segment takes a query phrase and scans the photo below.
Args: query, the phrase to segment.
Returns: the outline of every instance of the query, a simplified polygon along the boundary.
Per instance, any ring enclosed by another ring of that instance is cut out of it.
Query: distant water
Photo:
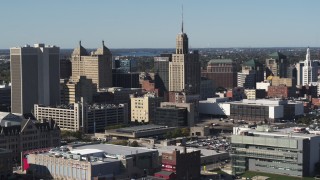
[[[151,52],[139,51],[134,51],[130,52],[120,52],[116,53],[116,55],[121,56],[134,56],[138,57],[143,56],[152,56],[150,57],[155,56],[159,56],[160,54],[155,52]]]

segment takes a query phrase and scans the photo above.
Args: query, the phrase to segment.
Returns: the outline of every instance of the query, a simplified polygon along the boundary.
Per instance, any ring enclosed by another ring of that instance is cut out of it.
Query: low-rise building
[[[152,122],[155,118],[155,114],[156,108],[160,106],[160,102],[162,102],[164,98],[158,97],[153,93],[148,93],[142,96],[134,95],[136,94],[131,95],[131,121],[136,122],[140,122],[147,123]]]
[[[88,144],[86,145],[75,145],[73,146],[53,149],[46,153],[29,154],[27,158],[29,166],[28,170],[34,173],[36,177],[41,178],[66,179],[91,179],[95,178],[108,179],[138,178],[145,175],[154,173],[154,170],[159,167],[158,156],[157,150],[135,147],[131,147],[106,144]]]
[[[283,85],[278,85],[280,86],[270,86],[268,87],[268,91],[267,96],[271,98],[284,98],[295,97],[296,95],[296,91],[295,93],[296,88],[295,87],[291,87]]]
[[[207,149],[200,149],[188,147],[184,148],[183,146],[174,146],[171,145],[167,146],[155,146],[155,149],[158,150],[160,155],[164,153],[171,153],[174,151],[179,151],[183,153],[185,151],[188,153],[193,152],[200,151],[200,166],[204,167],[209,170],[210,169],[215,169],[219,167],[219,165],[222,161],[229,160],[229,153],[225,151],[219,151]]]
[[[0,148],[0,179],[3,180],[8,179],[12,174],[13,166],[12,155],[12,151],[5,149]]]
[[[198,114],[195,109],[195,104],[193,103],[180,103],[166,102],[162,102],[161,105],[161,107],[167,107],[182,108],[186,108],[187,112],[187,119],[184,119],[183,124],[181,121],[180,125],[185,124],[187,124],[187,126],[194,126],[195,122],[199,115]],[[165,117],[160,117],[160,114],[158,114],[159,119],[158,120],[162,119]],[[177,122],[175,122],[171,125],[176,124],[180,124]],[[182,119],[180,118],[176,119],[174,120],[176,120],[180,119],[182,122]],[[169,121],[168,123],[170,124]],[[188,123],[185,123],[186,122]]]
[[[155,117],[155,121],[154,119],[153,123],[159,125],[163,125],[173,127],[183,127],[188,126],[188,112],[186,107],[168,106],[164,106],[162,107],[158,107],[156,110]]]
[[[71,105],[62,105],[54,107],[51,107],[39,105],[34,105],[34,113],[35,117],[39,120],[45,120],[52,119],[56,121],[59,126],[61,130],[77,131],[81,131],[87,133],[99,132],[104,131],[106,127],[115,125],[120,124],[128,124],[128,109],[127,104],[117,104],[119,105],[111,104],[98,104],[88,105],[84,103],[75,103]]]
[[[267,126],[259,126],[255,129],[234,127],[233,135],[231,137],[232,150],[230,155],[232,164],[232,173],[235,175],[241,174],[247,171],[256,171],[268,173],[302,177],[309,176],[313,176],[316,174],[315,169],[315,165],[319,162],[320,158],[319,151],[320,153],[320,136],[302,133],[296,133],[293,128],[281,129],[274,130],[274,128]]]
[[[202,114],[216,115],[220,115],[227,116],[231,119],[243,120],[252,121],[257,121],[261,122],[262,121],[273,122],[282,119],[293,119],[298,116],[304,115],[303,103],[285,100],[269,99],[260,99],[254,100],[244,99],[241,101],[219,102],[214,101],[214,98],[210,98],[206,101],[200,101],[200,109]]]
[[[56,123],[52,120],[40,122],[33,120],[29,119],[27,120],[22,118],[21,122],[17,125],[13,125],[14,123],[11,125],[10,121],[6,122],[5,126],[0,126],[0,148],[6,149],[12,151],[12,161],[18,163],[21,157],[21,152],[36,149],[43,148],[60,146],[60,130]]]
[[[156,177],[161,177],[161,173],[162,174],[166,172],[174,172],[175,174],[176,179],[200,179],[200,174],[201,162],[200,157],[201,155],[200,150],[187,151],[186,148],[185,150],[180,152],[181,151],[176,149],[169,152],[162,152],[161,159],[161,171],[155,174]]]
[[[96,133],[95,136],[100,139],[116,138],[117,139],[133,139],[149,137],[156,137],[154,136],[162,137],[167,133],[177,128],[173,127],[163,126],[159,125],[149,124],[147,125],[135,126],[123,128],[108,130],[105,131],[105,133]]]

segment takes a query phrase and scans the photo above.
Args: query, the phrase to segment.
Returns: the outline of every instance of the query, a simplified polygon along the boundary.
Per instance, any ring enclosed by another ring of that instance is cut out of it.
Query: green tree
[[[133,141],[130,145],[130,146],[135,147],[139,147],[139,143],[137,141]]]
[[[185,137],[190,136],[190,129],[188,128],[182,128],[181,131],[182,134],[181,135]]]
[[[115,141],[110,144],[118,145],[127,146],[128,145],[128,141],[126,140],[122,140],[118,141]]]

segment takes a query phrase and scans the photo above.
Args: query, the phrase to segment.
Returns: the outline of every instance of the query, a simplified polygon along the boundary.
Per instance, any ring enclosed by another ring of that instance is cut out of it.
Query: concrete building
[[[180,116],[183,116],[183,114],[181,114],[178,116],[175,116],[175,118],[176,122],[174,122],[169,123],[168,120],[166,120],[168,124],[172,124],[170,125],[176,124],[180,125],[185,124],[190,127],[190,126],[194,126],[195,122],[196,122],[195,119],[199,117],[198,112],[196,116],[195,105],[192,103],[180,103],[166,102],[162,102],[161,105],[162,108],[166,107],[173,108],[176,110],[183,108],[186,108],[187,112],[187,120],[182,121],[182,118]],[[165,117],[160,117],[163,115],[158,114],[158,118],[157,120],[163,119]],[[180,110],[180,113],[182,113],[183,110]],[[179,119],[180,121],[181,122],[177,122]],[[163,122],[162,123],[158,122],[158,123],[162,124]],[[177,113],[179,112],[174,112]],[[170,115],[165,115],[168,116]]]
[[[183,127],[188,126],[188,113],[187,108],[183,107],[171,106],[165,106],[161,107],[157,107],[156,109],[155,116],[155,121],[154,119],[153,123],[159,125],[163,125],[171,127]]]
[[[172,61],[169,62],[169,91],[173,91],[178,92],[185,91],[192,94],[200,94],[200,79],[201,75],[200,68],[199,54],[198,51],[193,51],[189,52],[188,45],[188,39],[187,34],[183,32],[183,27],[181,31],[176,37],[176,53],[172,55]]]
[[[97,89],[95,83],[94,85],[91,79],[87,79],[85,76],[80,76],[77,80],[73,81],[63,80],[63,83],[61,83],[61,104],[66,104],[64,105],[76,103],[81,101],[81,98],[83,98],[85,102],[89,103],[93,103],[93,95],[97,93]]]
[[[316,175],[315,168],[315,164],[319,162],[320,158],[319,156],[320,136],[302,133],[295,133],[294,128],[281,129],[277,129],[267,126],[258,126],[255,130],[248,128],[234,127],[233,135],[231,137],[232,150],[231,151],[232,173],[235,175],[241,174],[247,171],[256,171],[274,174],[279,174],[289,176],[295,176],[299,177],[312,176]]]
[[[217,166],[218,163],[221,163],[221,161],[228,160],[229,158],[229,153],[225,151],[220,151],[205,149],[201,149],[189,147],[186,147],[186,149],[182,146],[174,146],[171,145],[167,146],[155,146],[155,149],[158,150],[158,151],[160,155],[164,153],[171,153],[174,151],[179,151],[183,153],[185,149],[187,153],[198,151],[200,151],[200,163],[202,167],[206,165],[206,169],[216,169],[219,165]]]
[[[260,122],[263,121],[272,122],[283,119],[289,119],[291,120],[298,116],[304,115],[303,103],[284,100],[268,99],[261,99],[253,100],[243,99],[242,101],[220,102],[225,100],[223,99],[219,102],[217,102],[218,99],[211,98],[206,101],[200,101],[200,114],[219,115],[228,116],[228,118],[238,120],[243,120]]]
[[[271,85],[273,86],[277,86],[284,85],[288,87],[295,87],[296,85],[292,78],[281,78],[278,76],[273,76],[268,79],[271,79]]]
[[[194,127],[190,127],[190,136],[203,137],[210,136],[210,128],[207,126],[192,126]]]
[[[247,100],[248,99],[261,99],[265,98],[267,94],[265,90],[263,89],[245,89],[244,92]]]
[[[160,104],[163,100],[163,98],[155,96],[155,94],[149,93],[142,96],[132,95],[131,96],[131,121],[134,122],[152,123],[155,118],[155,116],[156,108],[160,106]]]
[[[268,87],[272,84],[269,82],[257,82],[256,85],[256,89],[263,89],[267,92],[268,91]]]
[[[200,95],[198,94],[192,94],[185,92],[169,92],[169,102],[176,103],[192,103],[194,106],[194,121],[195,123],[199,121],[199,105]]]
[[[106,139],[110,138],[119,139],[133,139],[144,138],[153,137],[157,136],[159,138],[164,137],[165,134],[172,131],[177,128],[175,127],[171,127],[160,125],[149,124],[147,125],[134,126],[116,129],[106,130],[105,133],[96,133],[95,136],[100,139]]]
[[[160,89],[156,88],[156,84],[154,80],[150,78],[146,79],[141,82],[141,88],[146,92],[150,93],[154,93],[158,96],[160,96],[159,91],[159,90]]]
[[[85,103],[75,103],[71,105],[63,105],[55,107],[42,106],[36,104],[34,107],[35,111],[34,116],[39,120],[44,120],[53,119],[59,126],[61,130],[77,131],[81,131],[85,133],[103,132],[106,127],[121,124],[128,124],[128,109],[127,104],[117,104],[119,105],[111,104],[97,104],[89,105]]]
[[[289,87],[284,85],[280,85],[278,86],[269,86],[267,94],[268,97],[273,98],[283,98],[296,97],[296,88],[294,87]]]
[[[159,57],[154,57],[154,63],[155,81],[155,87],[159,89],[159,96],[162,97],[166,96],[166,92],[167,94],[169,90],[169,62],[170,62],[172,58],[172,54],[164,54]]]
[[[286,56],[283,54],[279,52],[275,52],[275,53],[270,54],[268,58],[266,60],[267,73],[266,77],[270,76],[270,75],[274,76],[278,76],[281,78],[286,78],[287,76],[287,69],[289,66],[289,64]]]
[[[302,84],[300,85],[308,85],[313,82],[317,82],[318,80],[318,62],[315,62],[311,61],[310,53],[310,49],[308,47],[307,49],[306,60],[304,62],[304,66],[302,68]]]
[[[256,87],[256,82],[260,82],[264,80],[264,72],[263,65],[259,62],[256,60],[252,60],[254,59],[246,61],[242,64],[242,68],[241,72],[239,72],[237,77],[238,83],[237,82],[238,87],[243,87],[247,89],[255,89]]]
[[[59,84],[60,74],[59,67],[59,54],[60,50],[59,47],[53,46],[46,46],[43,44],[35,44],[33,48],[28,45],[24,47],[15,47],[10,49],[10,55],[11,63],[10,67],[11,73],[12,90],[11,101],[11,109],[13,113],[32,113],[33,105],[39,103],[46,105],[53,105],[60,104],[60,95]]]
[[[84,76],[88,79],[91,79],[94,84],[95,84],[97,88],[101,88],[112,87],[112,55],[110,50],[104,45],[104,40],[102,43],[102,47],[97,49],[97,50],[93,52],[92,51],[90,55],[85,48],[81,46],[81,40],[78,48],[75,48],[72,54],[72,60],[71,58],[72,68],[72,73],[71,80],[73,81],[77,81],[80,76]]]
[[[225,111],[223,106],[226,106],[222,103],[230,101],[229,98],[225,97],[220,97],[218,98],[209,98],[206,100],[199,101],[199,114],[214,115],[220,115],[225,116],[227,115]]]
[[[60,146],[60,130],[56,123],[52,120],[44,122],[35,122],[31,119],[27,120],[23,118],[18,124],[14,123],[13,122],[11,126],[10,119],[4,126],[0,126],[0,148],[6,149],[12,151],[12,162],[20,163],[21,152],[40,148],[55,147]]]
[[[36,177],[41,178],[66,179],[115,179],[138,178],[148,174],[152,174],[155,169],[159,167],[158,156],[158,151],[150,149],[104,144],[91,144],[87,145],[70,146],[62,149],[53,149],[45,153],[29,154],[27,159],[29,166],[29,171],[34,172]]]
[[[94,98],[94,102],[101,103],[105,102],[117,104],[122,103],[127,103],[130,108],[130,101],[131,103],[130,96],[132,94],[138,94],[138,95],[142,94],[142,89],[140,88],[128,88],[116,87],[113,87],[109,88],[99,89],[98,95]]]
[[[5,149],[0,148],[0,179],[3,180],[7,179],[12,175],[13,169],[13,164],[12,151]]]
[[[206,72],[203,72],[202,75],[203,76],[213,81],[216,87],[222,87],[227,89],[236,87],[237,85],[237,69],[236,64],[233,60],[229,59],[213,59],[208,62],[208,64]]]
[[[161,171],[156,173],[155,176],[157,177],[161,177],[161,173],[162,174],[166,172],[174,172],[175,174],[176,179],[200,179],[200,171],[201,165],[200,154],[200,150],[189,151],[189,153],[185,148],[185,150],[180,152],[180,151],[176,149],[170,152],[162,152],[161,159]]]

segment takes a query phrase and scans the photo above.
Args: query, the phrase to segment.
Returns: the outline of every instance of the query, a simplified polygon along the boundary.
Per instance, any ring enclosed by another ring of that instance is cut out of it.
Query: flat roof
[[[316,137],[316,136],[320,137],[319,135],[314,134],[298,133],[294,132],[294,128],[297,128],[295,127],[291,127],[289,128],[277,129],[273,131],[265,132],[267,131],[258,131],[255,129],[251,129],[247,131],[252,133],[263,136],[270,136],[287,137],[301,139],[301,138],[303,139],[307,138]]]
[[[216,155],[225,154],[228,152],[222,151],[217,152],[214,150],[203,149],[193,148],[187,147],[187,153],[196,151],[200,151],[201,152],[201,156],[209,156]],[[182,152],[184,151],[184,147],[180,146],[164,146],[160,145],[162,146],[157,146],[156,145],[155,150],[158,150],[159,154],[166,153],[171,153],[175,150],[180,150],[178,151]]]
[[[131,133],[136,132],[147,131],[161,129],[166,129],[169,127],[167,126],[159,125],[149,124],[147,125],[136,126],[121,128],[116,130],[116,132]]]
[[[84,155],[96,153],[104,153],[104,151],[97,149],[78,149],[70,151],[71,153],[76,154]]]
[[[133,147],[117,145],[107,144],[93,144],[89,145],[86,145],[74,147],[73,150],[88,149],[95,149],[104,151],[106,154],[115,155],[121,155],[128,156],[134,154],[144,153],[153,152],[157,152],[157,150],[140,147]]]

